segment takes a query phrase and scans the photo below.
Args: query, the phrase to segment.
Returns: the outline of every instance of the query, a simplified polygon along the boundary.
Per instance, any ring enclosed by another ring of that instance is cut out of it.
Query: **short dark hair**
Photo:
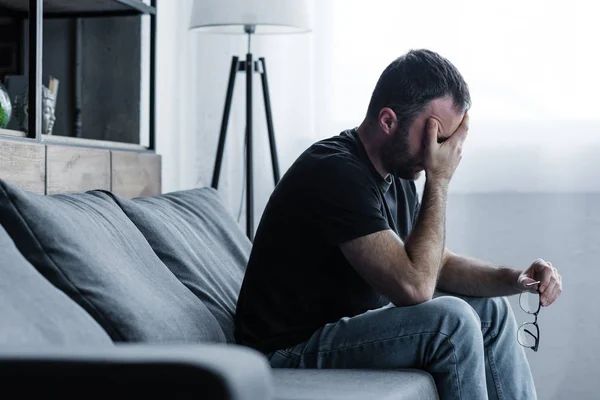
[[[456,67],[447,59],[432,51],[424,49],[412,50],[396,59],[384,70],[377,83],[372,95],[367,114],[367,119],[372,122],[376,121],[381,109],[387,107],[394,111],[401,125],[409,126],[430,101],[447,96],[451,96],[458,111],[463,112],[469,109],[471,101],[468,86]]]

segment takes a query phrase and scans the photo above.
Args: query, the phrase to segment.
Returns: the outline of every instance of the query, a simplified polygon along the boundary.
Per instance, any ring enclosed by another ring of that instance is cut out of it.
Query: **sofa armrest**
[[[273,388],[271,371],[265,357],[255,351],[241,346],[212,344],[180,345],[123,344],[106,347],[0,347],[0,387],[10,393],[14,390],[22,398],[28,398],[34,395],[42,395],[46,398],[83,398],[90,394],[97,398],[103,397],[110,398],[175,398],[180,399],[195,398],[243,400],[270,399],[273,394]]]

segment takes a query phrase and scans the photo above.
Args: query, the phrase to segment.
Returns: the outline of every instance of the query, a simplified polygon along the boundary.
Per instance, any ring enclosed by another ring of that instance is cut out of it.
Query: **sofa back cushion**
[[[44,278],[23,256],[17,249],[4,228],[0,226],[0,345],[112,345],[111,339],[98,323],[78,305]]]
[[[224,341],[224,336],[217,322],[201,301],[174,276],[158,258],[141,233],[106,193],[94,191],[83,194],[43,196],[25,192],[14,186],[0,180],[0,222],[6,229],[23,255],[51,282],[79,304],[96,320],[115,341],[176,342]]]
[[[234,219],[224,207],[215,190],[210,187],[170,193],[152,197],[144,197],[128,200],[115,196],[115,200],[146,238],[158,256],[180,281],[188,287],[208,308],[216,318],[230,343],[234,343],[234,317],[237,300],[251,248],[251,243]]]

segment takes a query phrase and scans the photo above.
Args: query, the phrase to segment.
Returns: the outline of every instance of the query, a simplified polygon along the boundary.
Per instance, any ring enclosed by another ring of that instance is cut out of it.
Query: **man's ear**
[[[380,110],[379,117],[379,125],[383,132],[387,135],[391,135],[396,129],[398,122],[397,117],[395,113],[392,109],[386,107]]]

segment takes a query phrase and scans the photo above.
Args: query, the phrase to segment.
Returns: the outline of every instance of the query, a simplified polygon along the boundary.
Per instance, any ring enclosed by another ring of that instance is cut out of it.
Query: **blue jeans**
[[[487,298],[478,298],[437,293],[433,300],[415,306],[397,307],[391,305],[356,316],[328,324],[315,332],[307,342],[269,354],[270,365],[275,368],[320,368],[387,369],[416,368],[427,370],[433,377],[441,400],[491,399],[532,400],[537,398],[534,383],[524,349],[517,341],[517,324],[508,301],[503,297]]]

